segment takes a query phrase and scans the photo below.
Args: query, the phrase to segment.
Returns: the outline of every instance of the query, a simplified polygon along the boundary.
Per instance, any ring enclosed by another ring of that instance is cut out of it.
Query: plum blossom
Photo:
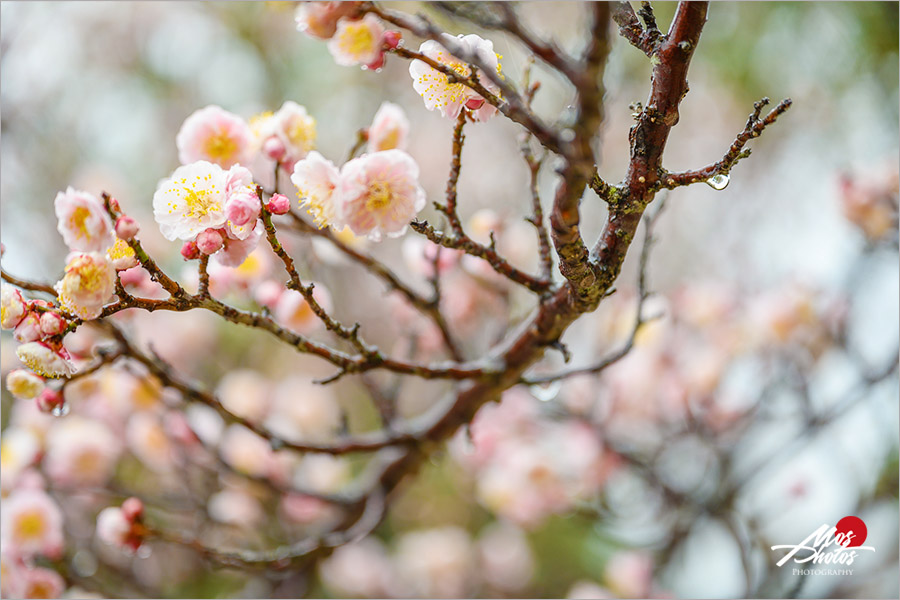
[[[413,81],[413,88],[422,96],[428,110],[438,109],[443,116],[456,119],[464,107],[472,112],[473,119],[484,122],[496,114],[497,109],[471,88],[462,83],[450,83],[448,76],[438,71],[422,61],[416,60],[410,64],[409,71]],[[500,73],[499,55],[494,52],[493,43],[474,34],[457,36],[456,41],[471,53],[479,57],[484,64]],[[437,41],[429,40],[420,45],[419,52],[440,63],[446,65],[461,77],[469,77],[470,69],[468,65],[451,54]],[[499,95],[500,88],[480,71],[476,68],[476,75],[484,87],[494,95]],[[449,41],[454,39],[448,34],[444,34]]]
[[[175,239],[190,240],[205,229],[222,227],[226,221],[225,207],[231,174],[215,164],[205,161],[200,161],[177,168],[171,177],[161,182],[153,197],[154,216],[164,237],[170,241]]]
[[[242,425],[233,424],[226,429],[220,441],[219,450],[222,457],[226,462],[239,472],[254,476],[266,476],[272,469],[274,461],[272,448],[267,441]]]
[[[391,102],[384,102],[378,109],[368,130],[368,140],[367,149],[368,153],[393,149],[406,150],[407,140],[410,128],[409,120],[401,107]]]
[[[268,413],[271,402],[270,397],[271,391],[270,386],[266,378],[256,371],[246,369],[232,370],[221,379],[217,391],[217,395],[222,405],[232,413],[253,423],[260,423]]]
[[[334,592],[334,596],[370,598],[396,596],[393,589],[395,585],[392,580],[395,576],[393,567],[385,547],[377,538],[367,537],[361,540],[337,548],[332,555],[322,562],[319,570],[321,578],[327,587]]]
[[[280,215],[288,213],[290,209],[290,202],[288,198],[282,194],[273,194],[265,206],[268,211],[273,214]]]
[[[85,320],[93,319],[99,316],[103,306],[113,294],[115,285],[115,270],[106,255],[98,253],[71,254],[63,279],[56,284],[60,305],[68,311]]]
[[[257,247],[264,233],[264,228],[261,221],[256,220],[254,227],[250,231],[247,237],[240,239],[236,239],[230,236],[224,237],[224,245],[221,251],[215,254],[215,258],[218,263],[227,267],[241,267],[245,261]]]
[[[52,428],[47,437],[47,446],[44,466],[48,477],[58,485],[67,486],[79,486],[104,485],[112,474],[121,450],[121,444],[108,427],[98,421],[71,415]]]
[[[143,532],[139,525],[143,515],[143,504],[139,499],[132,497],[125,500],[121,507],[106,507],[97,516],[96,530],[97,536],[102,542],[117,547],[130,553],[136,551],[141,545],[143,541]]]
[[[114,245],[107,250],[107,257],[116,271],[120,271],[130,269],[140,265],[133,248],[126,242],[122,239],[117,237]]]
[[[337,207],[341,184],[340,173],[333,163],[314,150],[295,164],[291,180],[297,188],[301,207],[305,207],[319,227],[329,226],[340,227],[337,211]]]
[[[238,490],[226,489],[211,496],[206,506],[211,518],[219,522],[238,526],[249,527],[260,524],[265,518],[265,513],[258,500],[248,493]]]
[[[271,122],[274,134],[283,145],[285,149],[283,161],[290,171],[293,167],[293,163],[307,156],[309,152],[315,148],[316,132],[316,120],[308,114],[306,108],[292,101],[285,101],[282,106],[273,116]]]
[[[395,559],[397,563],[397,572],[408,588],[405,592],[414,597],[436,597],[457,598],[468,597],[472,594],[478,583],[479,570],[476,566],[475,549],[467,532],[457,527],[449,527],[408,532],[399,537]]]
[[[314,38],[329,39],[334,35],[338,25],[338,21],[345,17],[349,17],[357,11],[361,2],[349,1],[306,1],[298,3],[295,15],[296,29]]]
[[[64,331],[67,325],[67,321],[57,313],[53,312],[46,312],[41,315],[40,324],[41,332],[45,335],[49,336],[56,335]]]
[[[44,388],[44,380],[30,371],[22,369],[16,369],[9,372],[6,379],[6,385],[11,394],[17,398],[29,400],[35,398]]]
[[[0,487],[5,490],[10,489],[16,482],[19,476],[38,459],[41,449],[40,443],[35,432],[25,427],[8,427],[4,430],[0,444],[0,483]]]
[[[24,557],[30,557],[39,554],[54,558],[61,554],[64,542],[62,527],[63,517],[58,506],[51,497],[41,490],[33,489],[21,489],[14,492],[4,499],[3,509],[0,513],[0,538],[4,547],[7,547]]]
[[[275,321],[300,335],[307,335],[325,326],[301,293],[295,290],[285,290],[279,297],[274,310]],[[328,313],[331,309],[331,296],[325,287],[321,285],[316,285],[313,290],[312,295],[318,304]]]
[[[328,49],[337,64],[344,66],[361,65],[377,68],[381,66],[383,51],[383,37],[386,30],[378,17],[371,13],[359,20],[343,18],[338,21],[335,33],[326,45]]]
[[[5,283],[0,286],[0,326],[3,329],[14,329],[24,317],[28,310],[28,306],[20,291]]]
[[[136,220],[129,216],[125,215],[122,215],[117,218],[115,225],[115,233],[117,237],[125,241],[130,241],[138,234],[140,227]]]
[[[384,236],[397,237],[404,233],[410,220],[426,206],[425,193],[418,181],[419,167],[410,155],[400,150],[389,150],[361,156],[346,163],[341,170],[341,193],[338,199],[338,216],[356,235],[367,235],[372,241],[380,241]]]
[[[215,105],[211,105],[194,112],[186,119],[176,137],[176,145],[178,149],[180,162],[185,165],[199,161],[208,161],[226,169],[246,160],[251,139],[250,127],[242,118]]]
[[[63,349],[56,350],[43,342],[29,342],[17,347],[16,354],[19,360],[33,371],[42,376],[52,378],[56,378],[71,375],[74,371],[74,365],[69,361],[68,353]]]
[[[65,582],[62,576],[54,570],[41,567],[25,569],[21,574],[23,579],[19,582],[21,593],[19,595],[24,598],[60,598],[65,588]]]
[[[29,312],[20,322],[16,327],[14,331],[14,336],[17,341],[21,343],[25,343],[40,340],[43,336],[40,326],[40,320],[39,315],[35,312]]]
[[[125,433],[125,437],[129,448],[139,460],[151,469],[158,472],[165,472],[174,464],[177,456],[176,450],[167,435],[160,420],[155,416],[147,412],[136,412],[129,418]]]
[[[58,223],[57,227],[66,244],[72,251],[93,252],[102,252],[114,244],[113,224],[102,202],[90,193],[69,188],[64,192],[58,192],[54,204]]]

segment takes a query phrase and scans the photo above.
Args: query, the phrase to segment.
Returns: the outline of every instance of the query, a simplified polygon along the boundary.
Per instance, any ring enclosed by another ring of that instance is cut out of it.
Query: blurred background
[[[80,556],[72,583],[81,591],[187,597],[317,596],[646,597],[896,597],[898,590],[898,263],[896,217],[898,153],[898,4],[884,2],[714,3],[689,73],[690,87],[663,161],[669,171],[697,168],[720,159],[760,97],[793,98],[793,108],[759,139],[721,192],[701,184],[668,193],[647,273],[653,293],[644,310],[663,316],[642,328],[631,355],[599,376],[571,379],[561,385],[513,389],[410,481],[376,534],[333,554],[311,579],[216,571],[181,549],[122,559],[97,546],[90,518],[107,499],[89,493],[66,508],[71,557]],[[158,183],[178,166],[174,137],[187,115],[211,103],[247,118],[293,99],[316,117],[318,151],[338,164],[384,100],[402,105],[412,124],[409,146],[430,199],[441,198],[449,166],[452,122],[426,110],[411,84],[407,63],[391,55],[381,73],[335,65],[323,43],[295,31],[293,2],[3,2],[0,6],[0,201],[4,269],[21,276],[53,283],[63,272],[66,249],[56,230],[52,199],[67,187],[112,193],[142,225],[142,242],[169,271],[190,281],[190,270],[153,223],[151,199]],[[270,338],[191,313],[129,316],[134,334],[208,387],[235,395],[234,406],[257,399],[274,413],[286,391],[331,373],[326,365],[277,346]],[[495,227],[500,248],[521,268],[537,270],[535,233],[521,218],[529,213],[528,170],[519,153],[518,126],[499,118],[468,127],[460,189],[460,212],[475,234]],[[287,241],[305,275],[327,286],[339,315],[362,321],[365,337],[396,353],[427,355],[427,344],[378,282],[306,238]],[[208,486],[203,536],[223,544],[267,547],[313,529],[322,515],[230,474],[221,475]],[[139,443],[116,428],[133,418],[134,380],[105,374],[67,418],[103,422],[121,441],[107,479],[93,484],[121,491],[179,490],[181,473],[170,464],[156,465]],[[446,308],[470,356],[478,356],[531,310],[534,299],[518,290],[477,284],[461,269],[448,275]],[[631,103],[647,101],[650,64],[641,53],[616,37],[609,64],[599,171],[608,182],[621,181],[627,164]],[[852,576],[791,576],[768,546],[798,543],[817,527],[849,514],[863,518],[875,553],[861,556]],[[592,363],[625,340],[634,317],[638,238],[612,298],[565,335],[576,366]],[[574,52],[584,44],[585,5],[572,2],[522,2],[517,8],[532,30]],[[419,2],[385,3],[405,12],[425,11],[450,33],[478,33],[493,40],[507,78],[520,83],[528,57],[508,35],[486,32]],[[365,386],[349,379],[323,391],[340,415],[314,417],[357,432],[378,425]],[[535,111],[550,122],[571,120],[572,89],[538,63]],[[400,415],[413,416],[437,402],[442,386],[377,376],[375,385],[393,390]],[[408,235],[367,247],[424,292],[429,287]],[[3,391],[3,427],[32,428],[45,445],[63,420],[36,414]],[[358,459],[297,463],[294,480],[326,479],[323,490],[339,489],[359,468]],[[243,303],[259,272],[278,266],[262,255],[221,289],[234,303]],[[597,239],[606,207],[589,193],[581,206],[584,238]],[[539,179],[546,208],[557,180],[550,159]],[[13,339],[3,332],[2,372],[16,367]],[[668,25],[675,3],[654,3],[661,28]],[[562,369],[562,359],[549,355],[536,374]],[[112,404],[122,415],[98,417]]]

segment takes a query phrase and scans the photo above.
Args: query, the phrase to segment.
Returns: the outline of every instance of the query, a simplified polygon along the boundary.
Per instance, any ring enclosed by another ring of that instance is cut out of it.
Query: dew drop
[[[64,402],[55,406],[51,410],[51,414],[55,417],[63,417],[67,415],[70,411],[70,407],[68,403]]]
[[[555,399],[561,389],[563,383],[559,380],[549,382],[530,386],[531,394],[538,400],[542,402],[549,402]]]
[[[705,181],[711,187],[716,190],[722,190],[726,188],[730,181],[729,175],[725,174],[718,174]]]
[[[152,553],[152,548],[147,544],[143,544],[137,549],[136,553],[137,557],[142,559],[146,559],[150,557]]]
[[[567,128],[560,131],[560,136],[563,141],[569,142],[575,139],[575,132],[571,128]]]

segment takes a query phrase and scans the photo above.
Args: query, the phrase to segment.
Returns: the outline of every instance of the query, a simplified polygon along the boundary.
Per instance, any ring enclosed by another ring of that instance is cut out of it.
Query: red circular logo
[[[861,546],[867,537],[867,528],[863,520],[855,516],[846,516],[838,521],[836,525],[836,534],[844,534],[845,537],[852,533],[852,538],[844,545],[847,547]]]

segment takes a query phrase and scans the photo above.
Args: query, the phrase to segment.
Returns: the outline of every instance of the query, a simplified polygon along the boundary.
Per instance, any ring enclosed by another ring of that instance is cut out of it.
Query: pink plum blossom
[[[125,431],[125,439],[129,448],[136,457],[149,468],[158,472],[165,472],[173,466],[177,457],[177,451],[172,442],[168,437],[159,418],[147,412],[136,412],[129,419]]]
[[[410,65],[409,69],[414,89],[423,97],[427,110],[439,109],[443,116],[455,119],[463,108],[470,110],[474,119],[480,121],[486,121],[498,112],[494,106],[486,102],[484,98],[463,83],[451,83],[446,75],[436,70],[420,60],[414,60]],[[457,36],[456,41],[479,58],[492,69],[500,72],[499,56],[494,52],[493,43],[474,34]],[[468,77],[470,73],[469,65],[450,54],[438,41],[428,40],[419,47],[419,52],[432,59],[451,68],[462,77]],[[489,92],[499,96],[499,87],[481,72],[476,70],[479,80]],[[453,40],[452,36],[444,34],[448,40]]]
[[[31,311],[19,322],[14,331],[14,337],[18,342],[23,343],[31,342],[39,340],[43,337],[43,333],[40,327],[40,317],[38,313]]]
[[[239,472],[254,476],[265,476],[269,474],[274,464],[273,451],[268,441],[241,425],[233,424],[226,429],[219,445],[219,450],[223,460]]]
[[[341,193],[338,200],[338,216],[357,235],[366,235],[374,241],[380,241],[384,236],[397,237],[404,233],[408,224],[426,205],[425,193],[418,181],[419,171],[418,165],[410,155],[400,150],[387,150],[353,159],[344,165],[341,172]]]
[[[72,251],[93,252],[102,252],[114,244],[113,224],[102,202],[90,193],[76,190],[70,187],[64,192],[58,192],[54,204],[58,223],[57,227],[66,244]]]
[[[250,527],[260,524],[265,518],[265,513],[258,500],[246,492],[230,489],[226,489],[210,496],[207,506],[210,517],[216,521],[237,526]]]
[[[125,215],[122,215],[117,218],[115,225],[115,233],[117,237],[125,241],[131,241],[136,236],[139,231],[139,225],[136,220],[129,216]]]
[[[23,369],[14,369],[8,373],[6,380],[6,385],[11,394],[17,398],[28,400],[35,398],[44,388],[44,379],[30,371]]]
[[[274,194],[266,204],[266,210],[275,215],[282,215],[288,213],[290,209],[290,202],[288,198],[282,194]]]
[[[56,350],[44,342],[30,342],[17,347],[16,354],[20,361],[36,373],[45,377],[56,378],[70,375],[74,372],[74,368],[65,349]]]
[[[406,150],[410,126],[409,120],[401,107],[391,102],[384,102],[379,108],[375,115],[372,123],[368,129],[368,138],[367,149],[368,153],[393,149]]]
[[[264,233],[264,228],[261,221],[256,220],[254,227],[244,239],[235,239],[229,236],[224,239],[224,244],[223,249],[215,254],[215,258],[218,263],[227,267],[240,267],[256,248]]]
[[[266,378],[256,371],[246,369],[232,370],[222,378],[217,389],[217,396],[224,407],[232,413],[253,423],[261,423],[269,411],[271,403],[271,387]]]
[[[332,555],[322,562],[319,570],[322,580],[335,596],[346,597],[377,598],[397,597],[394,588],[396,584],[392,581],[396,576],[395,569],[385,547],[377,538],[367,537],[361,540],[338,547]]]
[[[62,576],[54,570],[41,567],[35,567],[24,570],[20,584],[21,593],[21,597],[26,598],[42,598],[49,599],[62,597],[66,585]]]
[[[115,270],[106,255],[98,253],[71,254],[63,279],[56,284],[60,305],[69,312],[85,320],[93,319],[99,316],[105,303],[109,300],[114,291],[115,283]]]
[[[64,542],[62,527],[63,517],[58,505],[51,497],[41,490],[28,489],[15,491],[4,499],[3,509],[0,513],[0,535],[3,545],[23,556],[30,557],[39,554],[54,558],[61,555]]]
[[[41,412],[50,413],[61,410],[65,405],[65,399],[60,391],[45,387],[35,399],[36,405]]]
[[[14,329],[24,317],[28,310],[27,304],[20,291],[5,283],[0,286],[0,326],[4,329]]]
[[[334,436],[341,426],[342,410],[328,387],[312,383],[308,377],[292,377],[282,381],[276,389],[266,423],[267,428],[281,438],[292,441],[302,441],[325,442]]]
[[[180,162],[185,165],[199,161],[208,161],[226,169],[246,160],[250,142],[250,128],[242,118],[227,111],[216,105],[211,105],[194,112],[186,119],[176,137],[176,144],[178,149]]]
[[[291,180],[297,188],[301,203],[301,207],[305,207],[318,226],[331,226],[339,229],[340,224],[337,212],[337,207],[341,191],[341,174],[334,164],[317,152],[313,151],[295,164]]]
[[[316,133],[316,120],[308,114],[306,108],[292,101],[286,101],[274,115],[272,119],[272,126],[274,130],[274,134],[283,144],[285,148],[285,154],[282,160],[288,170],[292,170],[295,162],[304,158],[315,147]]]
[[[196,241],[197,247],[201,253],[209,255],[214,254],[224,246],[224,236],[218,230],[209,228],[198,234]]]
[[[128,498],[123,502],[122,507],[106,507],[97,515],[96,530],[98,539],[104,543],[121,549],[130,554],[136,551],[143,544],[144,530],[140,523],[143,515],[143,505],[138,498]]]
[[[112,474],[121,451],[121,443],[108,427],[98,421],[74,415],[70,415],[53,426],[48,434],[46,455],[44,459],[44,465],[47,475],[57,486],[85,486],[104,485]]]
[[[449,526],[441,528],[413,531],[406,533],[399,537],[395,558],[398,574],[406,588],[403,596],[459,598],[470,597],[476,588],[479,581],[479,571],[477,567],[475,548],[467,532],[457,527]]]
[[[35,432],[30,428],[18,426],[10,426],[5,429],[0,440],[0,487],[5,491],[16,485],[20,474],[33,465],[39,457],[41,450],[40,442]]]
[[[67,321],[61,316],[54,312],[46,312],[41,315],[40,322],[40,327],[43,334],[48,336],[57,335],[66,329]]]
[[[334,34],[326,45],[328,49],[337,64],[344,66],[363,65],[378,69],[383,52],[383,37],[385,29],[381,21],[376,15],[369,13],[363,19],[355,20],[344,18],[339,20]]]
[[[298,3],[295,15],[296,29],[314,38],[329,39],[334,35],[339,21],[356,13],[361,2],[349,1],[306,1]]]
[[[116,271],[121,271],[131,269],[139,265],[139,262],[133,249],[130,245],[126,243],[123,239],[117,238],[115,244],[107,250],[107,257]]]

